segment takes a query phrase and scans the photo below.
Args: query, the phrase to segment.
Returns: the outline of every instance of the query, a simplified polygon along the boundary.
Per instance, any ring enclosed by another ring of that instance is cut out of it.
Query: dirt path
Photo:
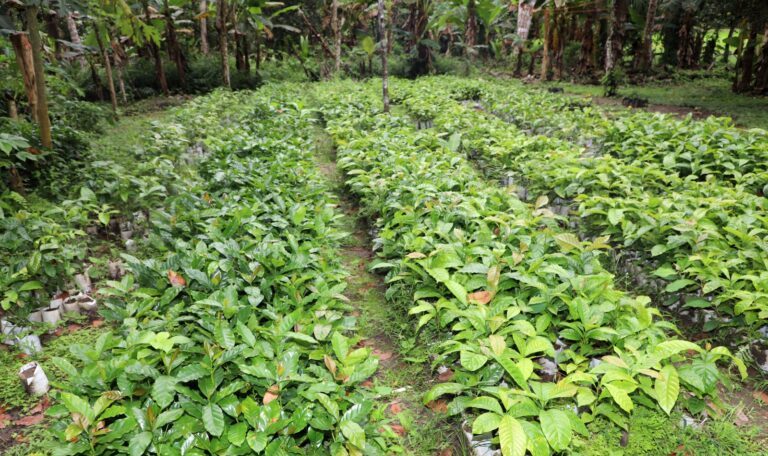
[[[337,169],[335,153],[331,138],[319,127],[316,136],[317,164],[332,185],[334,193],[339,197],[339,212],[343,214],[342,223],[345,231],[350,233],[339,251],[343,265],[350,274],[347,280],[348,286],[344,294],[356,308],[354,314],[358,319],[360,335],[364,338],[360,345],[370,347],[374,355],[379,358],[379,369],[373,378],[364,384],[378,395],[380,405],[386,409],[385,414],[392,432],[401,436],[404,454],[423,455],[456,456],[470,454],[467,449],[463,448],[458,423],[447,416],[445,401],[429,404],[432,408],[422,405],[421,399],[426,391],[439,381],[429,370],[428,362],[408,362],[399,345],[403,336],[399,332],[397,320],[404,318],[389,311],[385,294],[386,288],[383,277],[369,271],[369,266],[376,255],[371,251],[372,241],[366,221],[359,214],[359,208],[356,202],[344,189],[342,177]]]

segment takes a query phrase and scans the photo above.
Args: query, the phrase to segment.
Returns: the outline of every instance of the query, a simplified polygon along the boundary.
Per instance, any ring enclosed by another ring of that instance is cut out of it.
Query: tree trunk
[[[262,57],[261,36],[260,30],[257,28],[255,31],[256,56],[256,66],[257,72],[260,68],[260,65]]]
[[[206,56],[209,52],[209,48],[207,32],[207,12],[208,14],[207,0],[200,0],[199,4],[200,20],[200,41],[201,53]]]
[[[756,77],[754,87],[754,92],[759,95],[765,95],[768,91],[768,23],[766,26],[763,37],[763,41],[761,61]]]
[[[594,69],[594,63],[593,59],[594,51],[594,32],[593,28],[594,24],[593,14],[587,14],[581,34],[581,48],[577,73],[584,75],[590,74]]]
[[[733,36],[735,29],[735,28],[732,24],[729,29],[729,31],[728,35],[724,49],[723,60],[721,61],[727,65],[729,61],[730,57],[730,45],[729,43]]]
[[[757,31],[753,24],[750,31],[748,41],[741,58],[741,63],[740,67],[737,67],[737,72],[741,72],[740,78],[736,86],[736,91],[741,93],[749,91],[752,86],[755,56],[757,41]]]
[[[683,15],[678,33],[679,49],[678,47],[677,58],[678,67],[684,69],[690,69],[695,68],[696,64],[695,49],[695,38],[694,31],[695,19],[694,12],[685,10]]]
[[[333,53],[334,51],[334,72],[338,74],[341,68],[341,48],[342,44],[341,35],[341,31],[338,12],[339,6],[338,0],[332,0],[331,11],[331,26],[334,43]]]
[[[478,27],[477,9],[475,0],[469,0],[467,6],[467,18],[465,26],[465,32],[464,41],[466,54],[472,59],[474,59],[476,53],[475,46],[477,45]]]
[[[615,67],[621,63],[622,53],[624,42],[624,24],[626,23],[628,11],[628,0],[613,0],[613,4],[611,12],[611,18],[606,46],[606,54],[605,69],[606,73],[613,71]]]
[[[708,67],[711,66],[714,61],[715,54],[717,42],[718,37],[720,33],[720,29],[716,29],[714,35],[707,41],[703,51],[702,60],[703,64]]]
[[[104,101],[103,87],[100,79],[98,75],[93,62],[93,58],[89,56],[87,60],[90,72],[90,75],[96,91],[97,96],[100,101]]]
[[[106,74],[112,109],[115,114],[117,111],[117,97],[113,78],[111,65],[108,52],[103,43],[103,38],[99,29],[98,25],[94,22],[94,29],[96,40],[102,56],[102,61],[104,65]]]
[[[166,43],[169,57],[175,64],[181,86],[185,91],[187,87],[186,80],[186,59],[182,50],[178,42],[175,27],[168,0],[164,0],[164,12],[166,27]]]
[[[157,78],[164,96],[168,97],[170,95],[168,86],[164,71],[161,53],[157,44],[153,40],[148,40],[148,47],[150,55],[154,58],[156,76]],[[151,24],[152,21],[148,2],[147,0],[143,0],[142,3],[147,24]]]
[[[35,82],[37,97],[37,114],[42,146],[46,148],[52,148],[51,126],[48,109],[44,68],[42,52],[42,44],[39,32],[39,27],[37,18],[38,8],[35,6],[27,6],[26,11],[27,24],[29,31],[29,37],[32,48],[32,52],[35,76]]]
[[[544,5],[544,23],[543,40],[542,59],[540,79],[543,81],[549,80],[550,53],[551,39],[551,9],[548,3]]]
[[[62,57],[63,49],[60,39],[61,39],[61,31],[58,22],[58,15],[54,9],[51,9],[44,14],[46,25],[47,33],[54,41],[55,51],[54,56],[56,61],[61,61]]]
[[[521,75],[523,51],[530,32],[533,16],[533,9],[534,5],[528,0],[521,0],[518,5],[517,27],[516,31],[519,41],[515,47],[516,61],[515,76],[519,76]]]
[[[386,12],[384,0],[378,0],[378,28],[382,43],[380,54],[381,52],[382,75],[382,89],[383,111],[388,114],[390,108],[388,84],[388,36],[385,25],[385,18]]]
[[[8,108],[9,118],[13,119],[14,120],[18,120],[18,111],[16,102],[13,98],[9,98],[8,101]]]
[[[217,26],[219,34],[219,45],[222,75],[222,81],[224,86],[231,89],[231,84],[228,60],[228,43],[227,16],[227,4],[226,0],[218,0],[217,11]]]
[[[22,79],[27,97],[30,110],[30,116],[35,123],[37,123],[38,115],[38,107],[36,85],[35,71],[31,45],[27,33],[19,32],[10,35],[10,40],[14,49],[18,66],[22,74]]]
[[[649,0],[645,23],[643,31],[641,46],[640,51],[637,55],[635,69],[642,72],[647,72],[652,67],[653,53],[653,32],[655,25],[655,20],[658,4],[658,0]]]
[[[125,87],[124,76],[123,78],[124,69],[127,63],[127,56],[119,41],[119,38],[113,38],[110,43],[110,45],[113,51],[113,57],[117,71],[119,87],[123,103],[127,103],[127,96]]]
[[[77,27],[74,17],[74,13],[69,13],[66,18],[68,30],[71,42],[76,45],[81,46],[81,41]],[[88,65],[80,49],[77,49],[78,55],[77,59],[82,69],[86,67]]]

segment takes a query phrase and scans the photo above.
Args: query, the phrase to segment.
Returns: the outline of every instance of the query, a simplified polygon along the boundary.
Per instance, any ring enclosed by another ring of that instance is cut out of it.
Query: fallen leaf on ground
[[[432,411],[442,413],[446,413],[447,411],[447,401],[443,399],[440,399],[427,403],[427,407],[431,409]]]
[[[366,380],[362,382],[361,385],[362,386],[369,389],[374,387],[374,385],[372,381],[370,380]]]
[[[44,419],[44,414],[42,413],[26,416],[15,421],[14,424],[20,426],[29,426],[33,425],[38,424]]]
[[[747,416],[743,411],[744,410],[739,409],[736,413],[734,417],[734,424],[738,426],[743,426],[748,424],[750,420]]]
[[[383,351],[378,349],[374,349],[373,351],[373,355],[377,357],[382,361],[385,361],[391,358],[392,358],[393,354],[390,352]]]
[[[442,450],[435,456],[452,456],[453,454],[453,452],[451,448],[447,448]]]
[[[396,415],[397,414],[402,412],[402,406],[397,402],[395,402],[390,405],[390,412]]]
[[[67,329],[69,332],[73,332],[78,330],[82,328],[82,326],[78,324],[74,323],[67,325]]]
[[[402,436],[401,437],[406,435],[406,431],[403,426],[402,426],[398,424],[391,424],[390,426],[393,432],[394,432],[400,436]]]
[[[438,380],[441,382],[445,382],[449,381],[453,378],[454,374],[453,370],[447,369],[438,375]]]
[[[93,320],[92,325],[94,328],[98,328],[104,325],[104,320],[102,319],[96,319],[98,320]]]
[[[765,404],[768,404],[768,396],[765,392],[759,391],[754,391],[752,394],[755,399],[761,401]]]

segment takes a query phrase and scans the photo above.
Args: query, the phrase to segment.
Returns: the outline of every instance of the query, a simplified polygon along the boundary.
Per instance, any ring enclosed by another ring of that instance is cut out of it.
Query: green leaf
[[[684,351],[692,350],[700,353],[702,350],[699,346],[692,342],[681,340],[668,340],[670,341],[665,341],[658,344],[654,347],[654,353],[663,359]]]
[[[216,324],[214,331],[214,336],[216,341],[220,346],[224,348],[229,349],[234,347],[236,342],[234,334],[232,330],[229,326],[226,321],[219,320]]]
[[[472,434],[482,434],[490,432],[498,428],[502,417],[500,414],[488,412],[480,415],[475,419],[472,425]]]
[[[262,452],[267,445],[268,441],[268,435],[264,432],[249,431],[246,438],[248,445],[254,452],[258,453]]]
[[[351,420],[343,420],[340,424],[341,431],[344,436],[350,443],[356,447],[361,450],[365,449],[365,433],[363,429],[358,424]]]
[[[241,446],[245,442],[246,438],[246,434],[248,429],[248,425],[244,422],[240,422],[233,425],[229,428],[227,435],[229,442],[236,446]]]
[[[467,305],[467,292],[465,288],[460,284],[452,280],[445,281],[445,285],[451,292],[463,305]]]
[[[624,211],[620,209],[611,208],[613,209],[609,209],[607,214],[608,220],[611,224],[612,225],[616,225],[622,221],[624,217]]]
[[[568,417],[563,411],[554,409],[541,411],[539,415],[542,430],[551,447],[556,451],[564,451],[568,446],[572,437],[572,430],[571,423]]]
[[[509,415],[504,415],[499,422],[499,443],[501,450],[503,456],[525,456],[527,444],[527,436],[521,424],[516,419]]]
[[[139,456],[143,455],[150,444],[152,440],[152,433],[148,431],[145,431],[135,435],[129,442],[130,456]]]
[[[578,237],[571,233],[562,233],[554,236],[554,239],[564,252],[568,252],[574,249],[581,249],[582,244]]]
[[[151,392],[151,396],[162,409],[168,407],[173,401],[175,394],[175,386],[177,382],[176,378],[168,376],[159,376],[155,381]]]
[[[331,338],[331,342],[334,353],[338,359],[343,363],[347,356],[349,351],[349,340],[339,332],[335,332]]]
[[[206,431],[210,434],[217,437],[222,435],[224,428],[224,415],[222,410],[217,404],[209,404],[203,407],[202,420]]]
[[[669,415],[677,400],[680,389],[678,373],[673,364],[670,364],[661,369],[659,376],[655,381],[655,390],[659,406]]]
[[[679,279],[670,283],[666,286],[665,291],[670,292],[675,292],[680,290],[688,286],[697,283],[692,280],[688,279]]]
[[[503,410],[496,399],[488,396],[482,396],[474,398],[465,405],[466,408],[476,408],[485,410],[495,412],[500,415],[503,414]]]
[[[464,390],[465,386],[459,383],[441,383],[434,386],[430,391],[425,394],[423,401],[426,404],[433,401],[437,398],[442,396],[446,394],[456,394]]]
[[[239,333],[243,340],[248,346],[253,347],[256,343],[256,339],[253,333],[246,325],[241,322],[237,322],[236,327],[237,332]]]
[[[89,403],[84,399],[73,394],[64,392],[60,397],[62,402],[70,413],[77,413],[87,418],[91,422],[93,422],[95,418]]]
[[[471,351],[462,350],[460,353],[460,362],[462,366],[466,369],[470,371],[475,371],[479,369],[486,363],[488,359],[486,356],[471,352]]]
[[[628,413],[632,411],[633,407],[633,403],[626,391],[616,386],[611,384],[607,384],[606,388],[616,403],[621,408]]]
[[[37,281],[29,281],[25,283],[19,288],[19,292],[35,290],[41,289],[43,288],[43,284],[41,282]]]

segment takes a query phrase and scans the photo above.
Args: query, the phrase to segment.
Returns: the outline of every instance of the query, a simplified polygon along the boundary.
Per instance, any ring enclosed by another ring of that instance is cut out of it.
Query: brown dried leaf
[[[186,286],[186,280],[178,273],[170,269],[168,271],[168,278],[172,286],[177,287],[182,287]]]
[[[389,408],[391,413],[396,415],[402,412],[402,408],[401,404],[397,402],[393,402],[390,406]]]
[[[97,319],[92,321],[92,325],[94,328],[98,328],[104,325],[104,323],[105,323],[103,319]]]
[[[400,436],[402,436],[401,437],[406,435],[406,431],[404,427],[402,425],[396,424],[391,424],[390,427],[392,430],[394,432]]]
[[[427,403],[427,407],[433,411],[439,413],[447,413],[447,401],[443,399],[437,399],[437,400]]]
[[[271,385],[273,386],[269,387],[263,398],[263,404],[266,405],[278,398],[279,394],[279,386],[277,385]]]
[[[15,421],[14,424],[20,426],[29,426],[33,425],[38,424],[44,419],[44,413],[37,413],[37,414],[26,416]]]
[[[448,369],[438,375],[438,381],[442,382],[446,382],[451,380],[454,376],[454,372],[452,370]]]
[[[472,301],[481,304],[488,304],[491,300],[493,296],[492,292],[486,291],[480,291],[478,292],[470,293],[467,297],[469,301]]]
[[[752,394],[755,399],[759,401],[761,401],[765,404],[768,404],[768,396],[765,392],[759,391],[754,391]]]

